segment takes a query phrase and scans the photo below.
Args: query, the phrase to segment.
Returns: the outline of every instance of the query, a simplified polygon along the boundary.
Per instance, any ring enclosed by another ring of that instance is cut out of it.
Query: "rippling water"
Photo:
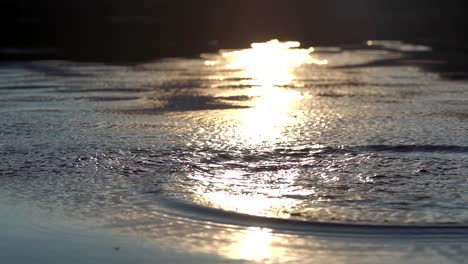
[[[345,242],[332,242],[326,250],[320,246],[320,241],[301,236],[294,238],[280,232],[348,234],[375,234],[415,234],[460,235],[466,240],[468,217],[468,90],[465,82],[445,80],[408,62],[407,52],[430,53],[430,48],[394,42],[369,43],[358,48],[330,48],[300,49],[297,42],[272,42],[253,45],[251,49],[204,54],[198,59],[173,58],[133,65],[113,65],[64,61],[11,62],[0,64],[0,190],[14,199],[25,199],[50,210],[63,212],[75,218],[98,219],[106,226],[180,245],[202,252],[214,252],[228,257],[252,260],[293,258],[320,251],[325,259],[326,252],[351,251]],[[237,248],[234,254],[230,244],[249,240],[249,236],[256,240],[276,244],[274,254],[265,248],[257,254]],[[458,246],[448,248],[448,255],[456,259],[466,248]],[[443,63],[439,61],[420,60],[419,65]],[[199,239],[211,241],[204,245],[196,244]],[[396,64],[377,63],[390,60],[401,62]],[[297,248],[295,252],[286,253],[291,246]]]

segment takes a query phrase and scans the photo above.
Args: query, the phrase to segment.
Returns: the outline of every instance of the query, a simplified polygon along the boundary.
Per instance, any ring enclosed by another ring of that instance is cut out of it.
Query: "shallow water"
[[[221,51],[217,54],[204,54],[198,59],[173,58],[132,65],[112,65],[63,61],[10,62],[0,64],[0,191],[13,200],[26,200],[38,207],[139,237],[144,237],[160,246],[219,255],[227,258],[257,261],[292,261],[313,255],[325,261],[335,256],[334,261],[363,262],[362,256],[377,251],[377,257],[389,261],[395,258],[422,263],[426,257],[461,263],[467,251],[468,223],[468,90],[466,82],[446,80],[415,65],[439,64],[445,62],[424,60],[406,65],[407,52],[431,54],[430,48],[394,42],[371,43],[351,49],[342,48],[290,49],[296,43],[271,43],[241,51]],[[380,65],[375,61],[401,61],[396,65]],[[399,243],[392,240],[392,236],[400,237]],[[252,240],[261,242],[249,246]]]

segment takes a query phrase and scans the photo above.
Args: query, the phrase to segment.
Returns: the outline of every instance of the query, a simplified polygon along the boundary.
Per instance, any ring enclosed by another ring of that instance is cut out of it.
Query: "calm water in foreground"
[[[49,215],[59,215],[63,223],[73,221],[141,241],[149,248],[165,249],[175,253],[208,255],[211,262],[230,261],[349,263],[401,262],[422,263],[462,263],[468,256],[468,86],[466,82],[445,80],[414,65],[438,65],[445,61],[423,59],[409,60],[406,53],[431,54],[430,47],[410,45],[397,42],[372,42],[352,48],[298,48],[299,42],[271,42],[252,45],[251,49],[204,54],[198,59],[173,58],[126,66],[64,61],[11,62],[0,64],[0,191],[3,214],[21,203]],[[24,226],[32,233],[45,222],[38,219]],[[4,256],[15,256],[14,250]]]

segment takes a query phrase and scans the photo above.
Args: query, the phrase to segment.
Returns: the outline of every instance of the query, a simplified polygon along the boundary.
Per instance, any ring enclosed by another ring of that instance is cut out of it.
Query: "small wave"
[[[294,149],[276,149],[275,152],[286,156],[309,156],[312,154],[340,154],[351,153],[374,152],[384,152],[407,153],[417,152],[438,153],[468,153],[468,146],[450,145],[362,145],[360,146],[323,146],[310,148]]]
[[[57,86],[49,85],[9,85],[7,86],[0,86],[0,90],[33,90],[46,89],[50,89],[57,88]]]
[[[369,145],[367,146],[357,147],[358,150],[366,151],[385,152],[396,152],[400,153],[419,152],[426,152],[433,153],[431,152],[440,153],[468,153],[468,146],[450,145]]]
[[[127,101],[136,100],[140,99],[140,97],[132,96],[124,97],[126,96],[87,96],[83,97],[76,98],[78,99],[82,99],[94,102],[102,102],[121,101]]]
[[[83,94],[90,93],[139,93],[151,91],[149,89],[136,87],[132,88],[124,87],[120,88],[116,87],[109,88],[105,87],[99,88],[91,88],[73,87],[69,87],[67,88],[63,88],[52,91],[55,93],[85,93]]]
[[[278,232],[297,232],[315,235],[334,236],[393,236],[415,238],[429,238],[466,237],[468,234],[468,226],[456,224],[442,224],[412,225],[357,223],[333,222],[308,221],[302,220],[266,217],[252,215],[218,209],[191,203],[172,197],[161,197],[158,199],[163,208],[164,213],[177,216],[184,217],[198,221],[206,221],[219,224],[224,224],[240,226],[255,226],[272,229]]]

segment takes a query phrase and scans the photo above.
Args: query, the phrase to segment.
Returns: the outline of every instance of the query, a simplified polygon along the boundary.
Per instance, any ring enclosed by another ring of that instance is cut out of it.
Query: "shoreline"
[[[0,262],[5,263],[118,263],[221,263],[226,261],[215,255],[210,255],[183,253],[165,248],[159,248],[142,239],[135,238],[125,235],[115,233],[108,229],[91,224],[85,224],[81,221],[76,221],[64,216],[52,216],[48,212],[29,205],[27,201],[23,201],[12,204],[0,202],[0,227]]]
[[[123,227],[106,227],[72,220],[71,218],[42,210],[26,201],[10,203],[2,193],[2,200],[7,202],[0,203],[1,218],[0,241],[0,260],[10,263],[154,263],[254,263],[268,261],[274,263],[289,261],[293,263],[311,263],[315,261],[325,261],[329,263],[374,263],[378,261],[382,263],[463,263],[468,247],[468,241],[464,239],[453,240],[440,238],[435,240],[386,237],[368,239],[347,237],[348,236],[322,238],[311,235],[301,234],[291,235],[271,232],[271,230],[252,227],[245,229],[238,227],[213,226],[202,234],[195,228],[191,229],[193,224],[186,220],[173,228],[183,230],[187,233],[175,239],[150,223],[131,225],[127,228]]]

